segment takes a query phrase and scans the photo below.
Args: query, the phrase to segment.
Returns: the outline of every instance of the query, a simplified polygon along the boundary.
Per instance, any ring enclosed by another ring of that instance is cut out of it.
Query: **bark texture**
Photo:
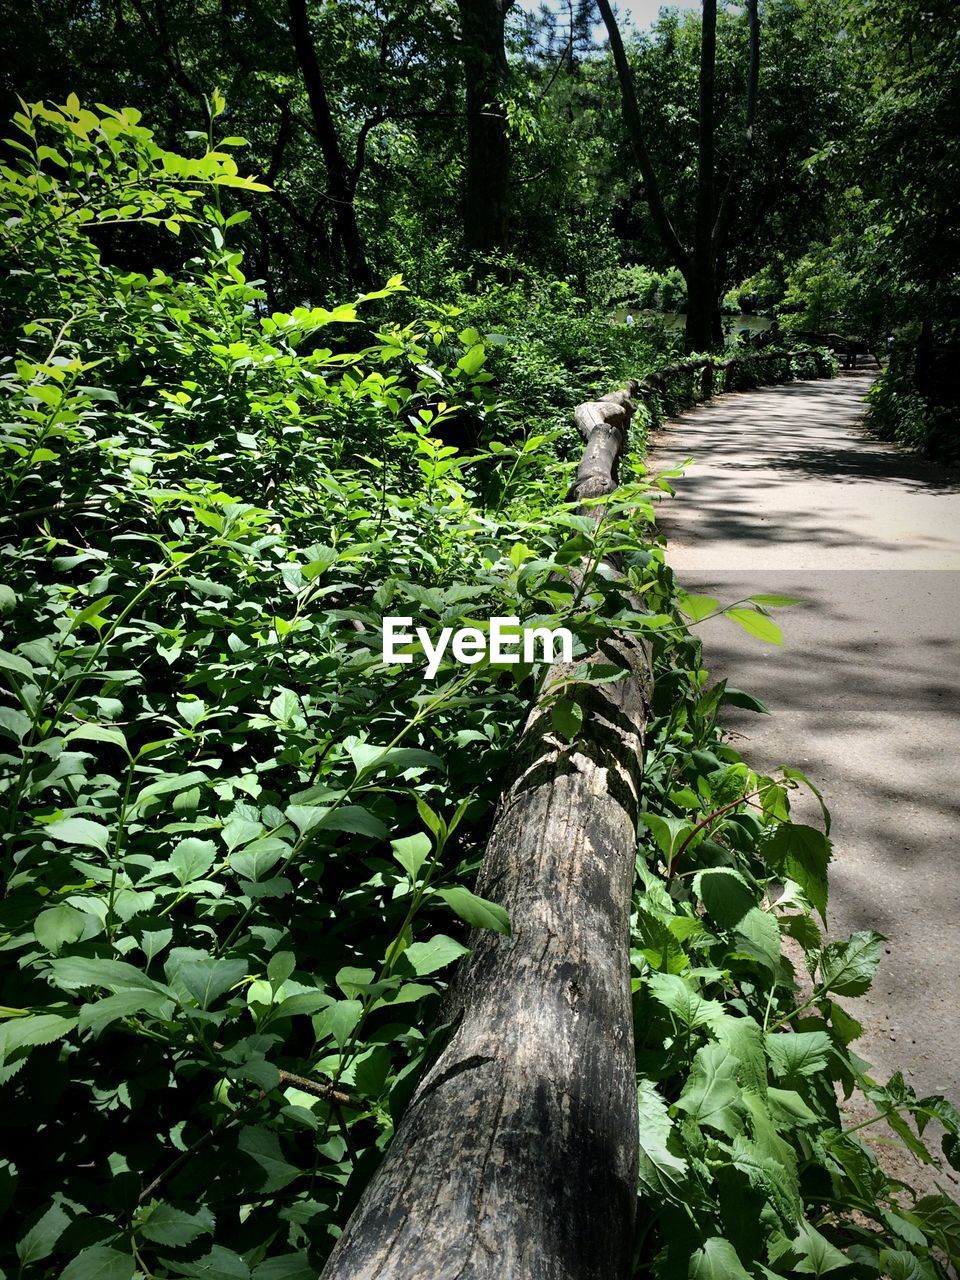
[[[461,24],[467,119],[466,178],[464,213],[464,237],[468,249],[479,254],[493,253],[506,247],[510,212],[510,146],[506,118],[501,99],[508,72],[504,40],[504,20],[513,0],[458,0]]]
[[[643,739],[650,693],[647,654],[641,643],[625,638],[609,642],[592,660],[619,663],[629,674],[617,684],[574,686],[585,713],[582,730],[573,744],[558,740],[542,698],[526,723],[478,880],[478,892],[502,904],[511,914],[513,936],[476,932],[450,1000],[451,1038],[415,1094],[394,1139],[322,1274],[325,1280],[619,1280],[629,1274],[637,1163],[637,1115],[629,969],[629,923]],[[582,499],[612,492],[632,405],[622,392],[579,408],[576,423],[588,441],[572,494]],[[559,663],[551,670],[546,687],[570,673]]]

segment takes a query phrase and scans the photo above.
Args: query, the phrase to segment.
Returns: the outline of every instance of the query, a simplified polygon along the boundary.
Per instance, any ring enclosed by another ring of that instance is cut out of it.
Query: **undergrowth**
[[[889,366],[877,379],[867,394],[868,407],[867,424],[882,439],[894,441],[938,460],[954,463],[960,462],[960,428],[957,405],[936,404],[919,392],[914,383],[912,350],[902,348],[895,351]]]
[[[227,203],[233,189],[257,193],[213,131],[222,102],[212,100],[210,136],[191,159],[161,150],[135,112],[25,106],[1,186],[9,276],[3,294],[4,483],[2,615],[4,875],[0,1095],[16,1148],[0,1165],[4,1275],[72,1279],[195,1276],[226,1280],[313,1278],[380,1156],[430,1054],[438,997],[473,928],[511,929],[502,909],[471,892],[502,774],[544,672],[535,666],[442,668],[430,684],[420,662],[384,667],[379,647],[382,615],[407,610],[427,626],[479,625],[496,613],[573,629],[581,657],[610,629],[634,628],[650,638],[658,662],[633,949],[642,1143],[639,1274],[936,1276],[957,1250],[958,1210],[944,1197],[908,1204],[859,1135],[843,1131],[836,1091],[863,1088],[914,1151],[931,1116],[948,1129],[947,1156],[955,1158],[956,1115],[942,1099],[915,1100],[900,1080],[876,1087],[850,1049],[858,1027],[836,1001],[865,990],[879,954],[872,935],[825,947],[814,915],[826,913],[827,835],[789,822],[787,803],[798,773],[756,778],[716,728],[721,705],[748,697],[708,683],[690,626],[718,609],[762,640],[777,641],[771,598],[721,604],[677,593],[652,532],[654,481],[635,454],[600,530],[560,501],[571,472],[550,416],[639,352],[638,338],[569,314],[533,352],[515,300],[498,319],[495,294],[464,310],[407,299],[399,279],[351,304],[268,314],[229,237],[247,212]],[[120,227],[143,250],[162,236],[184,247],[180,269],[141,271],[100,252],[103,229]],[[613,547],[650,611],[639,615],[599,564]],[[814,993],[805,999],[780,945],[786,933],[803,947]],[[557,706],[557,725],[576,733],[573,709]]]

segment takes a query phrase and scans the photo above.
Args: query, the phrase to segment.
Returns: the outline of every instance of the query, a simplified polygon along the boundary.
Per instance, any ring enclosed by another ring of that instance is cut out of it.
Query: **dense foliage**
[[[418,670],[380,662],[380,615],[409,608],[443,623],[518,606],[524,616],[570,608],[547,585],[554,558],[571,559],[566,516],[542,505],[563,488],[564,465],[543,448],[549,437],[501,410],[489,389],[488,342],[445,307],[410,323],[362,324],[357,310],[398,299],[400,279],[348,306],[266,313],[228,238],[246,215],[220,206],[230,188],[253,190],[221,143],[190,160],[161,149],[133,111],[92,113],[73,99],[63,109],[31,106],[18,115],[20,159],[3,184],[12,271],[5,313],[19,353],[3,367],[12,421],[4,435],[9,573],[2,591],[8,647],[0,660],[12,700],[2,711],[7,820],[3,1071],[18,1132],[43,1135],[5,1169],[22,1265],[77,1255],[65,1275],[178,1274],[200,1250],[203,1274],[244,1274],[270,1252],[257,1274],[297,1274],[322,1253],[408,1094],[428,1047],[439,972],[463,953],[458,921],[506,930],[504,913],[466,888],[503,759],[531,695],[529,682],[483,671],[467,682],[448,666],[432,689]],[[157,228],[192,245],[182,271],[137,273],[111,265],[96,246],[103,227]]]
[[[9,273],[3,295],[3,623],[5,865],[0,1094],[18,1149],[2,1164],[6,1274],[30,1277],[313,1277],[384,1147],[437,1037],[438,994],[472,927],[509,931],[504,911],[470,891],[501,777],[543,669],[444,666],[431,685],[415,663],[384,667],[379,649],[382,614],[409,611],[437,627],[508,614],[571,626],[584,655],[609,628],[639,628],[652,640],[657,672],[632,953],[643,1152],[638,1272],[672,1276],[824,1274],[934,1278],[960,1250],[960,1210],[943,1196],[915,1200],[881,1171],[869,1146],[844,1125],[835,1090],[863,1089],[912,1150],[930,1160],[917,1132],[936,1118],[955,1161],[957,1114],[942,1098],[917,1100],[899,1078],[879,1087],[850,1049],[858,1026],[836,1001],[865,991],[880,953],[873,934],[825,946],[814,915],[826,913],[827,835],[789,822],[788,797],[800,774],[758,778],[724,742],[716,721],[723,702],[751,705],[748,695],[708,682],[690,625],[718,609],[763,641],[780,636],[768,612],[783,598],[721,603],[677,592],[650,525],[655,488],[636,453],[600,530],[564,505],[571,401],[662,361],[653,333],[597,322],[565,285],[537,278],[492,284],[462,308],[409,297],[399,276],[348,304],[273,310],[233,243],[266,185],[239,173],[235,139],[217,134],[225,105],[217,94],[190,157],[162,147],[134,109],[22,106],[0,187]],[[598,565],[613,546],[650,611],[639,615]],[[559,733],[577,732],[577,704],[561,697],[552,710]],[[823,360],[814,354],[776,373],[812,375]],[[690,378],[663,409],[697,395]]]

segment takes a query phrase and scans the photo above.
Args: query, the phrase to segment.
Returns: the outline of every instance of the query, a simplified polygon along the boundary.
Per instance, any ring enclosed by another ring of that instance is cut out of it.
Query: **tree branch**
[[[628,61],[619,29],[609,0],[597,0],[606,29],[621,89],[624,118],[644,183],[647,202],[654,222],[667,250],[678,268],[686,275],[690,267],[689,255],[680,240],[666,207],[650,154],[645,143],[643,127],[632,70]]]
[[[749,64],[744,109],[744,147],[738,161],[733,165],[720,200],[713,232],[714,250],[718,257],[723,255],[732,217],[734,192],[753,146],[753,134],[757,106],[760,59],[760,29],[758,7],[758,0],[746,0],[749,29]]]

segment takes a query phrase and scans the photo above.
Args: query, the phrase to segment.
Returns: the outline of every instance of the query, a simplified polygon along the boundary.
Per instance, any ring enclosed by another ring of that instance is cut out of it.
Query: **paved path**
[[[761,697],[774,713],[767,718],[730,710],[726,724],[748,738],[736,744],[756,768],[795,764],[822,786],[835,817],[830,932],[835,937],[872,926],[891,938],[874,990],[854,1005],[868,1032],[856,1047],[882,1077],[901,1067],[918,1092],[943,1092],[960,1103],[960,479],[866,436],[860,424],[868,377],[855,375],[720,397],[679,417],[655,437],[650,459],[657,469],[692,455],[696,462],[676,485],[678,496],[660,507],[670,561],[683,587],[731,601],[761,590],[798,596],[804,604],[777,613],[786,638],[783,650],[759,643],[722,618],[701,625],[706,657],[713,674]],[[799,811],[812,822],[815,809]]]

